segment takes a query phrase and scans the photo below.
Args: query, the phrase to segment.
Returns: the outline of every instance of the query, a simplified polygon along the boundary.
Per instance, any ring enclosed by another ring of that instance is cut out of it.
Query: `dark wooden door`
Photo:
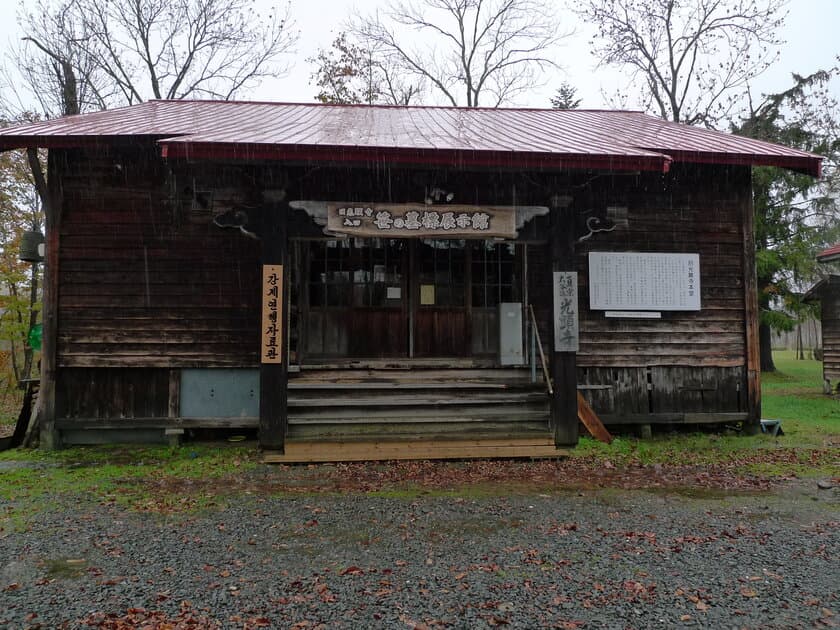
[[[363,239],[350,238],[308,242],[308,281],[305,301],[308,312],[302,313],[304,361],[326,358],[399,358],[408,357],[407,263],[408,245],[404,239]]]
[[[469,288],[469,266],[468,251],[465,240],[443,240],[421,239],[412,242],[413,250],[412,272],[413,282],[413,348],[415,357],[464,357],[470,354],[471,347],[470,324],[468,292]]]
[[[414,239],[347,239],[301,242],[302,294],[299,298],[299,342],[301,361],[310,363],[325,359],[368,358],[493,357],[498,351],[498,302],[520,301],[521,258],[514,244],[483,241]]]

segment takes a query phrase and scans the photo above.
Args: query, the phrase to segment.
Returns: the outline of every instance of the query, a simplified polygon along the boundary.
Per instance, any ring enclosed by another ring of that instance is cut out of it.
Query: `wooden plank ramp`
[[[422,440],[332,441],[287,441],[284,453],[265,451],[262,458],[264,463],[301,463],[433,459],[437,460],[456,459],[515,458],[557,458],[567,456],[570,451],[556,448],[551,437],[536,436],[525,438],[500,438],[441,440]]]
[[[592,437],[607,444],[611,444],[613,438],[597,415],[580,392],[577,392],[578,412],[578,418],[584,425]]]

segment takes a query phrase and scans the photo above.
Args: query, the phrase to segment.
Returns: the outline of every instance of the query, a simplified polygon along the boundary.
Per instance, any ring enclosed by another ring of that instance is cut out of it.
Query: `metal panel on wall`
[[[186,418],[220,418],[259,417],[259,398],[260,386],[258,369],[182,369],[181,374],[180,399],[180,416]]]

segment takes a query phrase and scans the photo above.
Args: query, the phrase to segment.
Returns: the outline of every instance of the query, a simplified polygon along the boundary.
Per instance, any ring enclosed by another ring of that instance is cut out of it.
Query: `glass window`
[[[400,306],[402,298],[388,297],[387,287],[403,287],[403,265],[405,241],[396,240],[348,238],[336,240],[310,242],[309,306],[324,307],[345,307]],[[403,295],[401,290],[390,294]]]
[[[475,241],[472,246],[472,307],[493,307],[502,302],[516,301],[518,297],[518,284],[516,274],[516,244],[493,241]]]

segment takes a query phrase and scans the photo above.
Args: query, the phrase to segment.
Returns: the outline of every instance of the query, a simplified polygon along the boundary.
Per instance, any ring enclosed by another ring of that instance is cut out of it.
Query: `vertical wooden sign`
[[[263,268],[262,295],[262,312],[261,363],[268,364],[283,364],[282,352],[283,348],[282,338],[283,320],[282,298],[283,294],[283,265],[264,264]]]
[[[554,317],[554,351],[559,352],[579,352],[579,329],[577,279],[577,272],[563,271],[553,271]]]

